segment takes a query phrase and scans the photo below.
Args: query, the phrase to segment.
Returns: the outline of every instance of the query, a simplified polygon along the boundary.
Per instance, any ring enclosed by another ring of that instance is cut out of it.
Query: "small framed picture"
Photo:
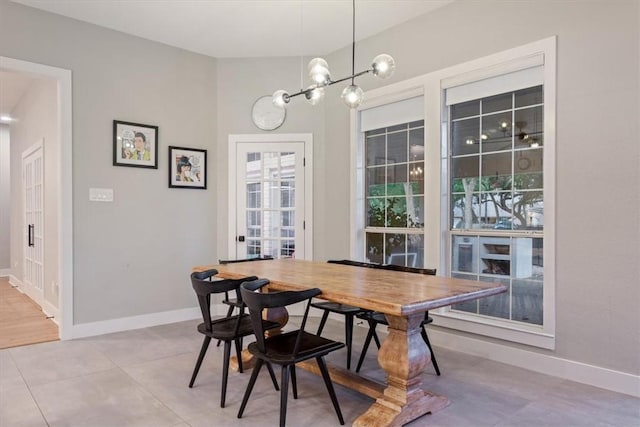
[[[183,188],[206,189],[207,175],[207,150],[179,147],[169,146],[169,188]]]
[[[158,126],[147,125],[135,123],[113,120],[113,166],[121,166],[149,168],[158,169]]]

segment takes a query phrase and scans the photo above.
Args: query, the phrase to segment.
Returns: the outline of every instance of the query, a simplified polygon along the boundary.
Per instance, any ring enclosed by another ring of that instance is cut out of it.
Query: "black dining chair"
[[[239,372],[243,372],[241,355],[242,337],[253,335],[254,331],[252,323],[248,314],[244,313],[244,305],[240,304],[240,311],[238,315],[213,320],[210,313],[211,303],[211,295],[214,294],[235,291],[238,296],[238,300],[242,302],[238,288],[243,281],[258,279],[254,276],[236,280],[227,279],[211,281],[210,279],[219,272],[214,269],[191,273],[192,286],[196,294],[204,322],[197,326],[197,331],[204,335],[204,340],[188,388],[192,388],[197,376],[212,338],[224,341],[224,353],[222,379],[222,387],[220,404],[223,408],[225,404],[231,346],[231,342],[235,343],[236,353],[238,360]],[[278,323],[264,320],[261,325],[261,331],[272,329],[281,327]],[[272,368],[268,365],[269,371],[276,390],[279,389]]]
[[[369,329],[360,356],[355,372],[359,372],[364,360],[372,339],[375,341],[378,349],[380,348],[380,342],[376,332],[376,327],[378,324],[387,325],[389,324],[384,314],[379,312],[368,312],[358,315],[358,317],[368,322]],[[440,376],[440,372],[435,355],[428,337],[425,327],[425,325],[433,322],[433,320],[426,311],[420,326],[421,330],[421,335],[430,352],[432,364],[437,375]],[[430,275],[436,275],[436,269],[431,269],[411,267],[402,266],[390,264],[385,264],[378,267],[379,268],[388,270]]]
[[[321,335],[325,326],[327,320],[330,313],[340,314],[345,316],[345,338],[347,350],[347,369],[350,369],[351,361],[354,318],[359,315],[363,315],[370,311],[354,306],[331,302],[324,301],[320,302],[312,302],[311,307],[323,310],[323,314],[317,331],[317,335]],[[374,264],[343,259],[344,260],[332,260],[326,261],[330,263],[362,267],[374,268]]]
[[[293,398],[298,398],[295,368],[296,363],[315,358],[341,425],[345,424],[328,370],[324,360],[324,356],[343,347],[343,343],[338,342],[309,333],[304,330],[308,315],[311,299],[321,293],[321,289],[315,288],[302,291],[290,291],[261,293],[255,292],[270,283],[266,278],[253,281],[246,282],[241,285],[241,295],[243,300],[248,308],[255,331],[256,341],[248,346],[249,352],[254,355],[257,360],[238,413],[238,419],[242,416],[263,363],[281,365],[280,427],[285,427],[287,405],[289,378],[291,378]],[[306,300],[307,304],[299,329],[265,338],[263,328],[262,313],[264,309],[288,306]]]
[[[224,265],[234,263],[238,263],[258,261],[267,260],[273,260],[274,258],[268,255],[256,257],[242,259],[228,260],[224,260],[220,259],[218,264]],[[237,298],[230,298],[228,292],[226,292],[222,303],[229,306],[226,317],[229,317],[233,314],[234,310],[240,306],[238,302]]]

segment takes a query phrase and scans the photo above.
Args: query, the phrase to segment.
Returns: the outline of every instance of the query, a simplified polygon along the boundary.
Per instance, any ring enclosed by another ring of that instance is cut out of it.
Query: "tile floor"
[[[193,389],[187,386],[201,343],[201,335],[196,332],[196,320],[70,341],[44,343],[0,351],[0,427],[38,426],[74,426],[85,427],[147,426],[151,427],[174,426],[270,426],[279,424],[279,393],[273,389],[266,372],[262,372],[242,419],[235,418],[250,375],[231,372],[229,380],[226,409],[219,408],[220,376],[222,361],[222,347],[211,346]],[[599,426],[640,427],[640,399],[537,373],[476,357],[435,347],[442,376],[437,378],[430,367],[424,375],[424,387],[450,398],[451,405],[440,412],[417,419],[409,426]],[[289,399],[287,426],[339,426],[324,386],[316,376],[298,369],[299,400]],[[340,386],[335,386],[347,426],[372,403],[371,399]],[[361,373],[381,380],[383,374],[376,366],[375,351],[370,351]],[[355,364],[366,332],[365,328],[355,328],[353,364]],[[326,335],[342,340],[343,327],[341,323],[328,321]],[[343,365],[347,353],[343,350],[328,356],[331,362]],[[313,331],[317,321],[310,319],[308,328]]]

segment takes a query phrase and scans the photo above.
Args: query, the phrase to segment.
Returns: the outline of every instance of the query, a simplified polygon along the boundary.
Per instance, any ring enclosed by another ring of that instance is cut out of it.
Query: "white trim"
[[[153,313],[127,317],[73,325],[72,338],[79,338],[117,332],[149,327],[197,319],[201,319],[201,313],[199,307],[193,307],[184,309]]]
[[[59,192],[58,215],[58,261],[59,305],[59,334],[61,339],[72,339],[73,315],[73,212],[72,171],[73,167],[72,156],[72,74],[69,70],[6,57],[0,56],[1,69],[31,74],[56,80],[58,84],[58,133],[59,144],[58,159],[59,167],[58,186]]]
[[[294,142],[304,142],[304,155],[306,164],[304,169],[305,179],[305,204],[304,209],[305,215],[305,228],[304,233],[305,247],[305,259],[309,260],[313,260],[313,135],[309,133],[301,133],[297,134],[230,134],[228,138],[228,206],[233,208],[235,213],[236,199],[236,177],[237,153],[236,144],[244,142],[265,143]],[[235,233],[236,227],[236,215],[228,214],[228,227],[229,233]],[[235,242],[229,234],[227,245],[227,254],[235,254]]]
[[[0,277],[7,277],[11,275],[11,269],[7,268],[8,269],[0,269]]]
[[[48,301],[44,300],[42,306],[41,304],[41,309],[46,316],[49,317],[59,328],[59,318],[60,314],[59,310],[55,307]]]
[[[558,357],[494,343],[475,338],[462,336],[438,329],[433,328],[429,330],[430,341],[436,346],[476,356],[545,374],[578,382],[633,396],[640,397],[640,376],[604,368]]]
[[[21,291],[20,288],[22,286],[22,282],[16,276],[12,274],[10,274],[9,277],[9,284],[14,287]]]

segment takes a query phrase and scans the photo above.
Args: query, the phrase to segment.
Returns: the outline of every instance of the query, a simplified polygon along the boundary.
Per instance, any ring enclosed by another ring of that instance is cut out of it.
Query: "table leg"
[[[425,414],[434,412],[447,406],[450,402],[446,397],[433,394],[422,389],[422,374],[430,362],[430,352],[421,337],[421,322],[424,318],[424,313],[416,313],[406,317],[386,315],[389,322],[388,335],[378,353],[378,362],[387,374],[387,385],[382,396],[363,414],[354,421],[353,426],[401,426]]]

